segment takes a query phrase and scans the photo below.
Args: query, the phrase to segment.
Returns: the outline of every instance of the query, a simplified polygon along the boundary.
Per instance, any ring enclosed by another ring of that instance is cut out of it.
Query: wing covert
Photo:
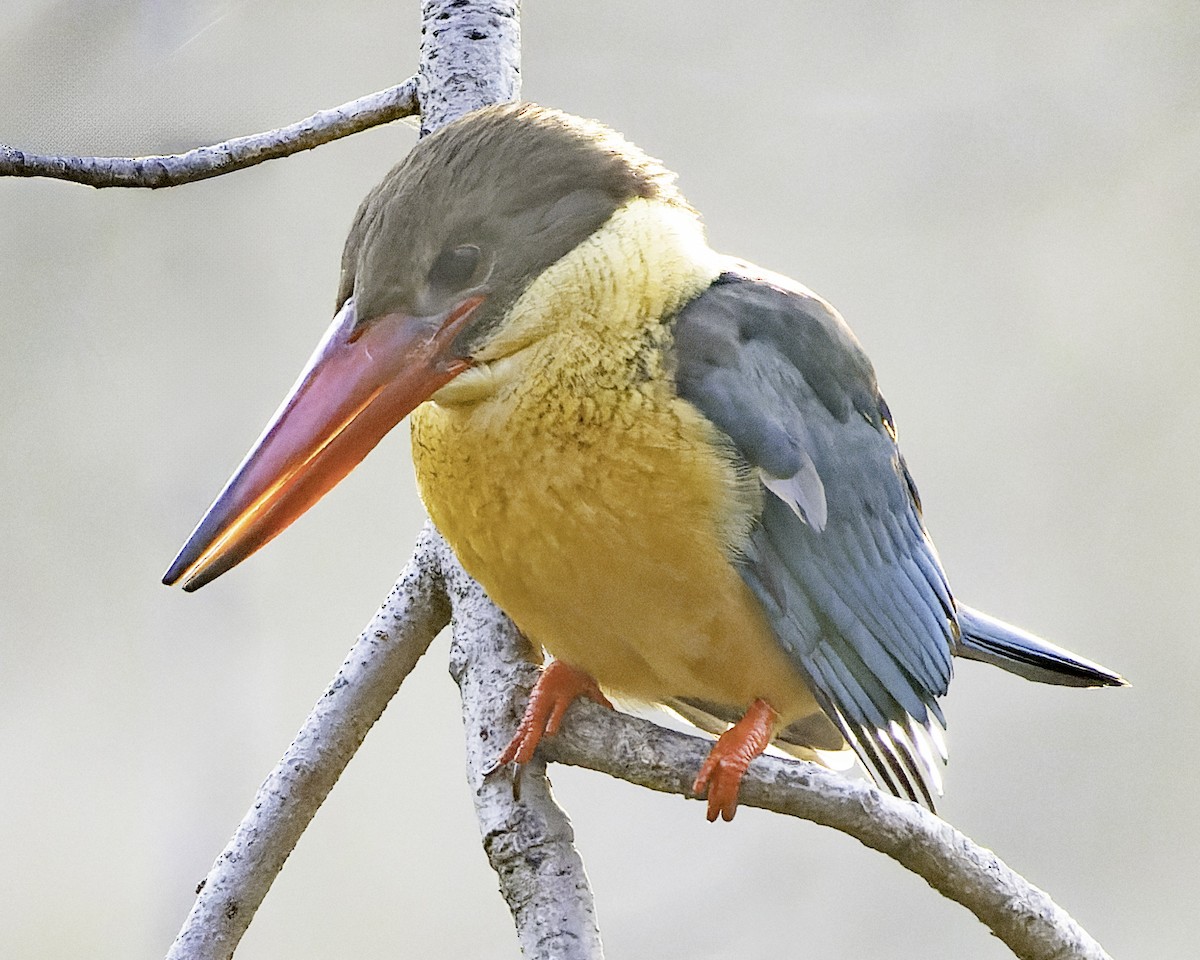
[[[824,301],[790,281],[739,264],[682,309],[674,324],[677,391],[722,430],[764,483],[763,510],[740,557],[733,558],[746,582],[759,597],[780,641],[808,679],[818,700],[877,779],[896,793],[932,803],[928,783],[941,792],[935,752],[945,755],[939,730],[945,723],[936,699],[946,692],[957,629],[954,605],[941,566],[921,522],[919,499],[896,443],[890,412],[879,395],[872,367],[844,320]]]

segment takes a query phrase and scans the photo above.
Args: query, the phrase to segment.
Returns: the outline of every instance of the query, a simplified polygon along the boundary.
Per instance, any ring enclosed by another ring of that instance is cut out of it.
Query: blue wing
[[[919,497],[897,446],[891,415],[878,391],[872,367],[844,321],[828,304],[792,282],[739,264],[681,310],[675,325],[676,379],[679,392],[727,435],[746,462],[758,471],[764,486],[763,508],[741,556],[735,558],[742,576],[760,599],[783,646],[807,678],[819,702],[874,776],[893,792],[932,804],[929,786],[941,792],[935,751],[945,758],[940,732],[945,723],[936,699],[946,692],[958,633],[956,609],[936,553],[922,525]]]

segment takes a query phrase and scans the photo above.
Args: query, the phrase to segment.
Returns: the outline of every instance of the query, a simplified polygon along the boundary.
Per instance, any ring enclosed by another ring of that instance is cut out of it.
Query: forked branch
[[[392,692],[449,615],[455,633],[451,670],[463,691],[469,775],[486,847],[514,916],[525,957],[549,960],[595,960],[602,956],[592,900],[566,819],[549,794],[542,760],[535,760],[522,774],[518,792],[510,769],[483,772],[514,731],[535,672],[528,644],[462,568],[433,526],[427,526],[399,582],[354,649],[283,759],[264,784],[234,838],[216,862],[170,955],[173,960],[227,959],[302,832]],[[875,787],[800,761],[763,757],[753,761],[741,784],[741,803],[832,827],[887,855],[972,912],[1022,960],[1110,960],[1101,946],[1047,895],[947,823],[914,804],[885,795]],[[560,735],[543,741],[542,758],[596,770],[641,786],[694,798],[690,784],[711,743],[585,703],[575,704]]]

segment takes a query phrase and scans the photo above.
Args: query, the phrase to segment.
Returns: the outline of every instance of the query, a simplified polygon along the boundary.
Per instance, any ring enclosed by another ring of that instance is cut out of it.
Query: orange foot
[[[531,760],[543,735],[553,735],[557,733],[567,709],[574,700],[583,695],[612,710],[612,705],[600,690],[595,680],[589,675],[573,668],[561,661],[553,660],[545,667],[531,692],[524,716],[515,735],[496,762],[495,767],[514,762],[524,764]]]
[[[726,822],[731,821],[736,813],[740,780],[753,759],[762,754],[772,738],[779,722],[779,715],[765,700],[757,699],[738,722],[721,735],[702,765],[693,785],[693,792],[702,796],[707,788],[707,818],[711,823],[720,815]]]

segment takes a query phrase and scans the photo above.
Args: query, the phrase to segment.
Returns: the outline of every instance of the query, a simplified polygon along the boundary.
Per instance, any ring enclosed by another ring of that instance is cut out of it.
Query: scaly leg
[[[523,764],[531,760],[543,735],[553,735],[557,733],[567,709],[574,700],[583,695],[612,710],[612,705],[600,690],[595,680],[589,675],[573,668],[561,661],[553,660],[544,668],[533,689],[523,718],[515,735],[496,762],[496,767],[513,762]]]
[[[740,781],[750,762],[764,751],[775,733],[780,719],[778,714],[765,700],[757,699],[738,722],[721,735],[702,765],[693,785],[693,791],[702,796],[707,788],[707,818],[711,823],[719,815],[727,822],[733,819],[736,811]]]

